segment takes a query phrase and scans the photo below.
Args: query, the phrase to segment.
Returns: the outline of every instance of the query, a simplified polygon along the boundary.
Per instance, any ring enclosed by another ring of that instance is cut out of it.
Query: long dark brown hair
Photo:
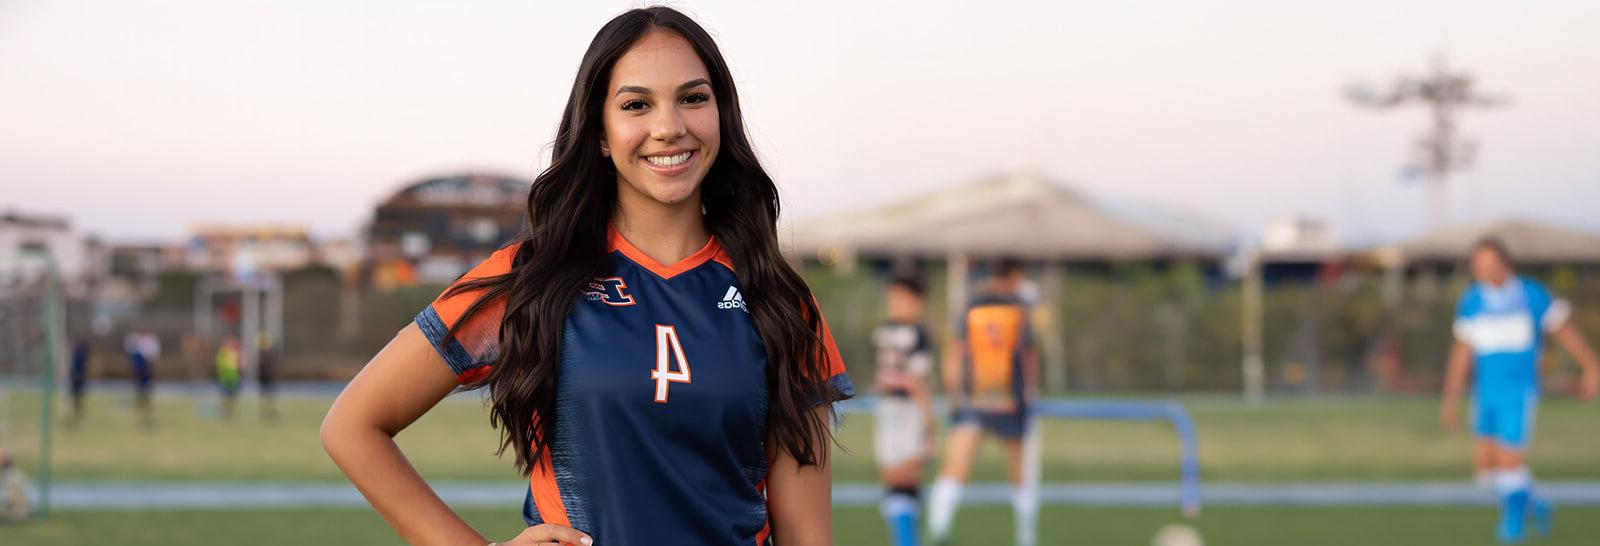
[[[707,67],[720,118],[721,149],[700,187],[705,226],[730,256],[750,315],[763,341],[766,357],[769,432],[777,445],[804,466],[823,463],[831,436],[828,419],[813,411],[814,404],[845,398],[828,383],[830,364],[823,344],[820,313],[804,280],[781,256],[775,233],[780,201],[776,186],[760,164],[747,137],[735,87],[726,63],[710,35],[688,16],[664,6],[631,10],[611,20],[596,34],[582,60],[552,150],[552,164],[535,179],[528,199],[526,228],[509,274],[459,283],[449,293],[480,289],[485,290],[465,313],[469,315],[496,297],[507,301],[499,336],[499,357],[492,371],[466,388],[489,387],[492,425],[501,430],[500,453],[512,448],[519,471],[530,472],[554,437],[556,392],[564,318],[580,298],[580,290],[596,277],[609,276],[608,229],[617,204],[617,175],[610,159],[601,156],[602,111],[613,65],[649,31],[670,31],[687,39]]]

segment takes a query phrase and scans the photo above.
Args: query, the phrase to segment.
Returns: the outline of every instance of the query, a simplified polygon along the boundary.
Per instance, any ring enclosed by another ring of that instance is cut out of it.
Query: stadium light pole
[[[1345,90],[1346,99],[1358,106],[1379,110],[1388,110],[1409,104],[1421,104],[1429,110],[1431,123],[1430,128],[1413,143],[1412,158],[1402,171],[1407,179],[1422,178],[1429,190],[1429,228],[1442,227],[1447,219],[1446,185],[1450,176],[1467,169],[1476,153],[1476,142],[1457,133],[1457,118],[1461,110],[1468,108],[1492,108],[1508,102],[1505,98],[1481,95],[1474,90],[1474,77],[1470,73],[1451,71],[1442,52],[1434,56],[1430,71],[1419,78],[1403,74],[1397,77],[1388,89],[1379,91],[1369,84],[1359,82],[1348,85]]]

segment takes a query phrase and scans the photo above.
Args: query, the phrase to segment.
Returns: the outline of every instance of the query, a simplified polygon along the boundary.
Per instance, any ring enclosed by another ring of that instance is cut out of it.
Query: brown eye
[[[706,102],[710,100],[710,96],[705,93],[692,93],[683,97],[682,102],[685,104],[697,104]]]
[[[621,107],[622,110],[627,111],[634,111],[641,110],[648,107],[648,104],[641,100],[636,99],[625,102]]]

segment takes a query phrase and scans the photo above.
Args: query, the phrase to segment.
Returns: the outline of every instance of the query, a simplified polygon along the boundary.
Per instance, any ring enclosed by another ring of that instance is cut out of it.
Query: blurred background
[[[873,381],[871,330],[884,319],[883,290],[889,272],[915,266],[931,281],[927,326],[943,340],[956,307],[1001,256],[1024,258],[1038,295],[1045,396],[1064,399],[1177,402],[1193,417],[1208,509],[1193,525],[1213,544],[1489,544],[1494,497],[1470,487],[1470,438],[1437,427],[1437,397],[1457,296],[1469,283],[1464,259],[1480,236],[1500,236],[1524,272],[1573,303],[1579,329],[1600,339],[1600,35],[1600,3],[1353,0],[1312,4],[1243,0],[1226,2],[671,3],[710,28],[733,68],[752,138],[783,194],[782,238],[817,294],[858,387]],[[530,181],[542,168],[580,56],[599,25],[635,3],[211,2],[0,2],[0,448],[14,460],[34,514],[0,530],[2,544],[86,544],[114,535],[123,544],[397,542],[322,452],[314,433],[329,403],[348,379],[449,282],[517,234]],[[1146,544],[1157,528],[1175,521],[1181,449],[1168,423],[1058,419],[1045,423],[1045,507],[1044,544]],[[519,477],[497,447],[478,393],[457,394],[399,438],[417,465],[475,525],[508,537],[521,529]],[[1531,463],[1569,512],[1550,544],[1600,543],[1600,408],[1566,399],[1578,369],[1555,349],[1544,356],[1546,399]],[[835,471],[840,544],[882,543],[868,417],[847,411]],[[958,518],[957,539],[1010,535],[1008,507],[979,496]],[[975,475],[981,483],[1003,480],[998,450],[988,448]]]

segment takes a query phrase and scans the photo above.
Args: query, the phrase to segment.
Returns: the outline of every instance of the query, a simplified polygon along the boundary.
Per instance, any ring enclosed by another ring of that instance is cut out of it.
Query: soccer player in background
[[[148,431],[154,429],[154,415],[152,395],[154,366],[160,355],[160,340],[154,333],[146,329],[134,329],[125,337],[124,348],[128,355],[135,386],[135,407],[140,416],[142,427]]]
[[[85,337],[80,337],[73,342],[69,378],[69,393],[71,401],[71,414],[67,422],[69,426],[75,426],[82,421],[85,415],[85,401],[90,362],[92,355],[92,350],[89,338]]]
[[[260,407],[263,418],[269,421],[276,421],[277,413],[276,405],[277,363],[277,354],[275,340],[267,332],[261,332],[257,338],[257,357],[255,361],[255,371],[260,391]]]
[[[928,380],[934,363],[934,353],[930,336],[922,323],[925,289],[921,279],[906,274],[891,279],[886,291],[887,320],[875,330],[872,337],[876,358],[876,389],[879,395],[875,410],[874,453],[886,491],[880,508],[894,546],[914,546],[918,544],[918,514],[921,502],[919,489],[924,463],[933,450],[934,417]]]
[[[1469,261],[1474,282],[1459,299],[1454,327],[1455,340],[1448,359],[1441,408],[1441,422],[1448,430],[1458,427],[1461,394],[1469,374],[1473,377],[1472,429],[1477,438],[1474,463],[1490,470],[1492,487],[1500,497],[1500,520],[1496,531],[1502,542],[1515,543],[1524,539],[1526,519],[1533,519],[1541,534],[1550,532],[1551,506],[1532,492],[1533,478],[1525,460],[1539,399],[1539,363],[1544,335],[1549,333],[1582,367],[1578,396],[1591,400],[1600,389],[1600,362],[1570,319],[1570,304],[1552,296],[1540,282],[1515,274],[1508,250],[1497,239],[1484,239],[1475,245]]]
[[[777,233],[779,191],[749,142],[729,67],[708,31],[681,12],[660,6],[627,11],[603,25],[582,57],[548,165],[531,186],[523,234],[466,274],[419,314],[351,381],[329,410],[321,431],[323,447],[400,537],[413,543],[479,545],[491,543],[441,501],[407,460],[392,438],[457,388],[486,388],[491,420],[529,485],[521,510],[528,527],[505,545],[750,545],[821,546],[833,544],[830,461],[832,404],[853,394],[839,351],[808,286],[780,252]]]
[[[4,447],[0,447],[0,521],[24,521],[32,515],[34,503],[30,501],[29,497],[31,486],[28,479],[17,465],[15,459],[8,454]]]
[[[1037,498],[1032,480],[1026,475],[1032,464],[1025,459],[1030,422],[1029,407],[1036,398],[1039,381],[1039,362],[1030,321],[1028,304],[1019,293],[1027,280],[1021,262],[1011,259],[1001,261],[996,272],[954,326],[952,346],[946,355],[943,376],[952,415],[942,468],[930,494],[929,531],[935,543],[946,544],[963,486],[983,436],[988,433],[1002,440],[1012,483],[1016,542],[1021,546],[1034,546],[1036,530]]]
[[[215,358],[216,375],[221,391],[221,412],[224,419],[229,420],[233,419],[241,381],[241,342],[237,336],[229,335],[220,345]]]

